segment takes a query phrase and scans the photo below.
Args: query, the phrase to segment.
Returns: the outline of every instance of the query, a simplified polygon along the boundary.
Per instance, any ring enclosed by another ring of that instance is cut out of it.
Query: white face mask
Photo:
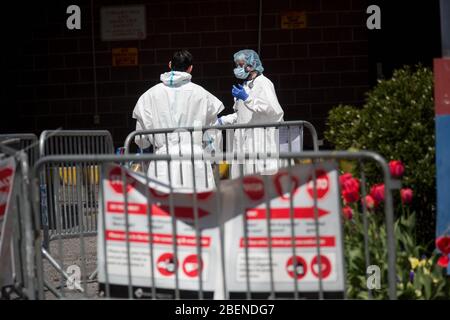
[[[236,78],[241,79],[247,79],[250,73],[246,71],[246,67],[244,66],[240,67],[236,67],[234,70],[234,73],[236,77]]]

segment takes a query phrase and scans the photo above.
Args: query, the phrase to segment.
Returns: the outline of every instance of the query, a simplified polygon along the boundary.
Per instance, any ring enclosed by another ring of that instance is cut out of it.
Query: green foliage
[[[414,235],[416,224],[415,214],[406,214],[396,220],[394,227],[396,243],[396,250],[397,298],[402,299],[450,299],[450,282],[446,276],[444,269],[436,264],[438,254],[432,254],[430,258],[422,256],[426,251],[422,246],[418,245]],[[368,299],[365,269],[366,264],[365,259],[366,255],[364,243],[364,226],[362,213],[357,213],[352,220],[345,221],[344,230],[345,257],[347,268],[347,294],[350,299]],[[381,211],[366,213],[368,230],[367,240],[369,245],[368,255],[370,260],[369,264],[379,266],[381,270],[382,286],[380,290],[372,290],[372,298],[377,299],[388,299],[387,281],[388,277],[387,258],[388,258],[386,233]]]
[[[368,93],[365,105],[360,109],[350,106],[338,106],[330,111],[325,138],[339,150],[345,150],[351,148],[376,151],[388,160],[401,160],[405,165],[406,172],[403,181],[415,191],[413,206],[420,224],[419,235],[421,243],[427,243],[434,237],[435,209],[436,194],[435,189],[435,133],[433,91],[433,75],[430,69],[419,66],[413,68],[408,66],[396,71],[391,79],[379,81],[376,87]],[[375,169],[369,166],[367,174],[369,181],[379,180]]]

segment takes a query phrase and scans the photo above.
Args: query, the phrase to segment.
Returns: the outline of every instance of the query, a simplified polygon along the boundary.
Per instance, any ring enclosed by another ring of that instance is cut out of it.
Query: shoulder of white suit
[[[264,83],[268,83],[273,84],[272,81],[263,74],[262,74],[255,79],[258,80],[258,78],[260,82]]]
[[[201,93],[205,95],[211,94],[210,92],[203,87],[195,83],[194,84],[191,80],[190,84],[192,87],[193,88],[199,92],[200,93]]]
[[[262,74],[261,74],[253,80],[253,83],[257,85],[257,84],[264,85],[273,85],[272,81]]]

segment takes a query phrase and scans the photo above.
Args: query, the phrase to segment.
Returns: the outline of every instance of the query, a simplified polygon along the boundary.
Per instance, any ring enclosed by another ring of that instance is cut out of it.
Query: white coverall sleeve
[[[270,82],[263,82],[254,89],[256,89],[249,92],[249,96],[245,102],[244,100],[244,104],[250,111],[264,114],[272,118],[281,121],[284,113],[278,101],[273,84]]]
[[[231,125],[236,123],[237,119],[237,113],[234,113],[220,117],[219,123],[222,125]]]
[[[217,119],[217,123],[220,125],[232,125],[236,123],[237,121],[237,116],[238,118],[236,111],[236,99],[234,99],[235,102],[233,106],[234,113],[223,116]]]
[[[136,121],[136,130],[138,131],[152,129],[151,115],[149,111],[146,111],[150,108],[145,108],[143,96],[138,101],[133,112],[132,116]],[[135,143],[142,149],[148,148],[151,144],[147,136],[137,135],[135,138]]]
[[[216,97],[210,93],[208,91],[207,94],[207,110],[206,121],[206,125],[213,125],[216,120],[219,113],[223,111],[224,107],[223,103]]]

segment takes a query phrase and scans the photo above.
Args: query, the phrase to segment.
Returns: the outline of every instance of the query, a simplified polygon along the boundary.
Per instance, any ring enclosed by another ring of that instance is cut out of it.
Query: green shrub
[[[413,208],[417,215],[419,229],[417,231],[421,243],[428,245],[434,238],[436,216],[435,211],[436,194],[435,187],[435,134],[433,88],[433,75],[431,69],[420,66],[412,67],[406,67],[395,71],[391,79],[380,81],[374,89],[368,92],[365,105],[361,108],[349,106],[338,106],[330,111],[325,134],[325,138],[337,149],[344,150],[351,148],[363,150],[370,150],[380,153],[387,161],[395,159],[401,160],[405,166],[404,183],[414,189],[415,193]],[[379,180],[374,171],[369,168],[367,173],[369,181],[373,182]]]

